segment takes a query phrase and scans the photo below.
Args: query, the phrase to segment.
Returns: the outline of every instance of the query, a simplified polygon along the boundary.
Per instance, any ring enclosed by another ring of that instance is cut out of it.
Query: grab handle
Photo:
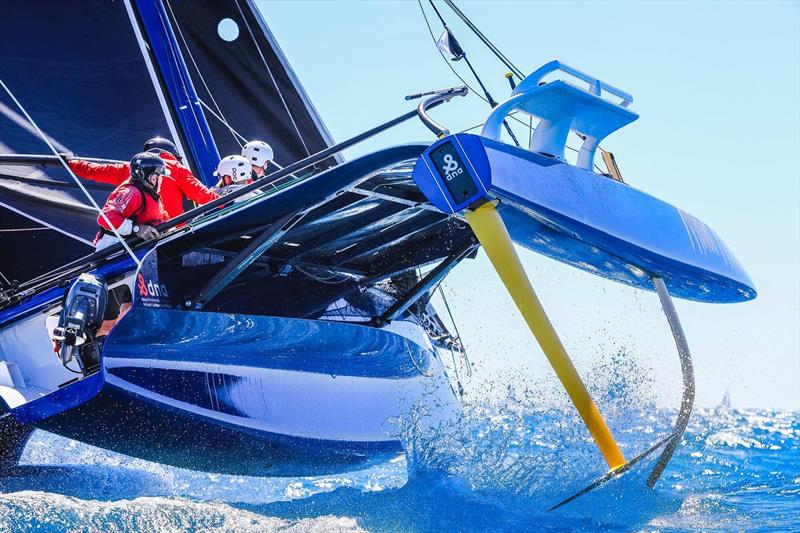
[[[561,71],[580,79],[588,83],[590,92],[600,97],[601,89],[622,99],[620,106],[627,108],[633,101],[632,95],[582,71],[565,64],[558,60],[553,60],[544,65],[532,73],[521,82],[515,90],[515,94],[539,85],[543,78],[547,75],[557,71]]]
[[[417,113],[420,119],[426,127],[432,131],[438,138],[442,138],[450,134],[449,130],[435,121],[427,114],[427,110],[436,105],[444,101],[448,101],[454,97],[459,96],[466,96],[470,90],[465,86],[460,86],[431,92],[419,95],[414,95],[406,97],[407,100],[412,99],[416,96],[431,95],[420,102],[417,108]]]

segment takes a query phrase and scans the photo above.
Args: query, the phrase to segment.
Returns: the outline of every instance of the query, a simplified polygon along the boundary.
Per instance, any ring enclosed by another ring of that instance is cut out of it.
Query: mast
[[[207,185],[212,185],[214,180],[213,175],[220,158],[215,142],[174,33],[161,0],[134,0],[140,20],[149,40],[150,50],[158,65],[162,81],[169,94],[172,105],[172,110],[178,118],[185,139],[196,167],[198,177]],[[141,33],[134,28],[138,37]],[[156,86],[156,91],[160,93],[160,88]]]
[[[176,126],[171,112],[166,100],[157,74],[154,67],[153,62],[148,52],[148,46],[143,35],[130,0],[124,0],[125,7],[129,18],[152,84],[156,92],[157,98],[169,128],[172,139],[176,145],[181,155],[186,159],[186,151],[182,142],[182,136]]]

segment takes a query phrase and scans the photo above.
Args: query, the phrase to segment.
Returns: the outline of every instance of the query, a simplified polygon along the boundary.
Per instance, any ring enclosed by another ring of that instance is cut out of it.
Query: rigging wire
[[[87,198],[91,204],[111,229],[113,233],[133,260],[137,266],[141,266],[141,263],[128,244],[119,233],[118,230],[111,222],[66,162],[62,155],[56,149],[49,138],[39,127],[21,103],[7,86],[4,81],[0,78],[0,84],[37,132],[38,134],[56,156],[61,164],[66,170]]]
[[[247,139],[225,121],[224,117],[217,115],[217,113],[201,99],[199,99],[202,106],[206,108],[212,115],[223,123],[231,132],[234,136],[246,142],[247,142]],[[284,167],[278,163],[273,159],[273,160],[269,162],[281,171]],[[296,174],[293,173],[288,175],[297,178]],[[240,141],[240,147],[242,144]]]
[[[230,125],[214,96],[205,79],[200,69],[182,32],[182,30],[172,9],[171,2],[166,2],[175,25],[192,63],[216,110],[212,109],[204,100],[197,98],[201,105],[226,127],[233,136],[237,143],[241,147],[248,142],[246,138]],[[267,69],[285,108],[297,132],[303,145],[307,152],[309,152],[288,107],[278,85],[267,64],[264,62]],[[262,61],[264,59],[257,42],[253,36],[253,42],[261,55]],[[273,159],[274,160],[270,162],[280,170],[284,168]],[[248,24],[240,8],[239,9],[246,24]],[[252,37],[252,31],[250,31]]]
[[[167,6],[186,50],[197,73],[211,100],[220,116],[218,117],[229,130],[234,134],[234,138],[241,148],[242,144],[236,136],[237,134],[229,125],[220,107],[216,101],[197,64],[189,46],[184,36],[181,28],[173,11],[172,6],[170,1],[164,2]],[[204,102],[198,98],[202,104],[208,108]]]
[[[442,51],[437,46],[436,48],[441,56],[453,73],[462,83],[470,89],[470,93],[475,95],[487,103],[490,103],[466,81],[454,68],[447,59]],[[426,13],[422,5],[422,1],[418,0],[418,4],[432,39],[436,44],[436,39]]]
[[[469,60],[469,59],[462,47],[461,52],[461,57],[458,59],[463,59],[485,95],[485,100],[491,108],[495,108],[498,104],[491,95]],[[430,5],[434,10],[448,35],[452,35],[443,17],[434,4],[433,0],[429,0]],[[503,119],[503,125],[516,146],[521,147],[513,131],[505,119]],[[438,42],[437,45],[438,50]]]
[[[436,48],[442,58],[453,73],[463,84],[469,88],[471,93],[491,105],[490,101],[475,90],[458,72],[451,64],[442,51],[436,46]],[[532,125],[533,117],[530,118],[530,124],[515,116],[515,112],[512,112],[506,117],[520,124],[525,128],[529,130],[529,143],[536,128]],[[418,0],[418,4],[422,15],[434,44],[438,42],[437,41],[426,13],[422,5],[422,1]],[[461,15],[459,15],[479,36],[483,35],[468,19],[464,20],[467,17],[453,4],[451,7],[452,0],[445,0],[452,9]],[[428,0],[433,8],[441,22],[446,27],[444,20],[432,0]],[[476,129],[484,124],[482,123],[460,131],[467,132]],[[579,149],[567,145],[564,147],[579,154]],[[515,74],[524,79],[519,70],[514,66]],[[601,174],[605,174],[595,162],[594,167]],[[605,154],[607,151],[598,145],[598,149]],[[513,67],[513,64],[508,64],[509,68]],[[498,49],[497,53],[503,54]]]
[[[50,229],[42,226],[42,228],[16,228],[4,229],[0,229],[0,233],[15,233],[19,232],[40,231],[45,231]]]
[[[488,104],[492,105],[488,100],[472,87],[458,72],[451,64],[451,62],[447,59],[442,51],[437,46],[436,48],[442,58],[453,73],[462,83],[470,89],[470,92]],[[434,44],[437,42],[436,38],[422,4],[421,0],[418,0],[418,4]],[[525,122],[510,115],[508,116],[525,127],[529,126]]]
[[[437,288],[444,303],[454,329],[461,348],[460,352],[464,360],[467,371],[467,376],[471,378],[472,372],[472,367],[461,336],[449,305],[440,282]]]
[[[218,114],[202,99],[198,99],[201,105],[208,111],[212,114],[212,116],[218,120],[229,130],[236,140],[240,147],[244,146],[243,145],[242,141],[247,142],[247,139],[243,136],[230,125],[225,118],[224,115]],[[213,102],[213,95],[212,100]]]
[[[209,129],[208,134],[211,138],[207,139],[203,128],[199,128],[200,120],[199,114],[204,117],[201,110],[196,109],[194,105],[188,105],[188,109],[198,126],[198,130],[205,146],[215,146],[213,135]],[[181,64],[182,60],[179,44],[178,47],[168,46],[168,52],[172,57],[173,64],[177,65]],[[190,91],[184,76],[178,75],[177,77],[183,93],[187,98],[194,91]],[[172,27],[168,19],[168,15],[159,11],[158,13],[159,21],[163,27]],[[188,82],[191,83],[191,77],[187,70],[185,75],[189,76]],[[189,102],[192,104],[196,104],[196,102]],[[163,19],[167,16],[167,20]],[[173,110],[177,113],[177,109]]]
[[[235,2],[245,24],[262,61],[274,85],[283,105],[306,152],[310,156],[311,154],[308,148],[297,124],[291,112],[279,86],[264,56],[246,17],[240,5],[238,0],[235,1]]]
[[[504,65],[510,69],[521,80],[525,78],[521,71],[489,40],[455,4],[452,0],[444,0],[445,2],[456,14],[484,43]]]
[[[530,146],[531,139],[533,134],[536,129],[537,128],[532,125],[533,119],[532,115],[530,118],[530,125],[525,124],[525,127],[529,129],[529,133],[528,146]],[[476,129],[482,127],[485,123],[480,123],[471,127],[461,130],[460,129],[460,133],[465,133]],[[564,148],[576,153],[580,153],[580,149],[567,145],[566,144]],[[599,166],[599,165],[595,163],[594,166],[597,171],[601,174],[605,174]],[[519,111],[512,111],[508,116],[513,118],[513,115]],[[601,151],[607,153],[607,151],[603,149],[598,146]]]

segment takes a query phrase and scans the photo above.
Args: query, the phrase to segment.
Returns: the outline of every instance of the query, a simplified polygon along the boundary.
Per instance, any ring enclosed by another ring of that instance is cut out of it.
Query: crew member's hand
[[[138,230],[135,234],[140,237],[146,241],[158,237],[159,234],[157,230],[152,226],[147,225],[143,224],[138,224]]]

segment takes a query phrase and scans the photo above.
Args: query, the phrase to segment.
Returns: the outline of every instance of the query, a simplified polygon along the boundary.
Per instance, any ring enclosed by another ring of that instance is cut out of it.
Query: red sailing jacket
[[[115,229],[119,229],[126,219],[130,219],[135,224],[144,224],[156,226],[166,221],[167,215],[160,202],[131,183],[125,182],[117,187],[108,198],[102,210]],[[112,229],[101,214],[97,220],[102,229],[95,238],[95,243],[102,237],[104,229],[109,233]]]
[[[162,151],[158,154],[164,162],[166,167],[170,172],[170,176],[163,176],[159,192],[164,209],[168,215],[168,219],[176,217],[184,212],[183,203],[183,196],[200,205],[207,203],[220,196],[206,187],[184,166],[170,153]],[[88,180],[116,185],[120,185],[130,177],[130,167],[129,163],[109,164],[92,163],[76,159],[68,162],[71,169],[80,177]]]

